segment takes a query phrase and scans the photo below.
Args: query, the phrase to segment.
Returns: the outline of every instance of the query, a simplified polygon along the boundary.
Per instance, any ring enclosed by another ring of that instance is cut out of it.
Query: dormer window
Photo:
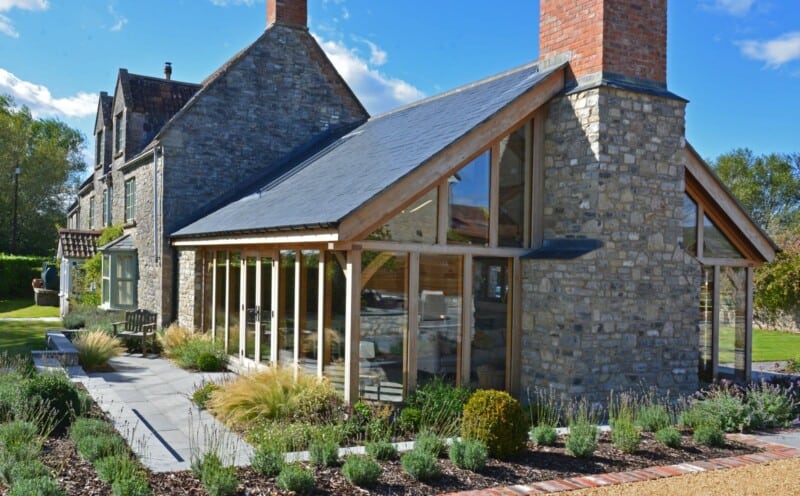
[[[114,141],[114,149],[116,155],[122,153],[122,119],[123,113],[121,112],[115,116],[114,125],[115,138]]]
[[[96,136],[96,160],[95,162],[97,166],[102,165],[103,161],[102,151],[103,149],[102,143],[103,139],[103,134],[104,136],[103,130],[99,130]]]

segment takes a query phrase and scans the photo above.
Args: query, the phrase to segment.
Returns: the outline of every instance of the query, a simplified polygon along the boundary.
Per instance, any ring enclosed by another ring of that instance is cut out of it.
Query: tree
[[[720,156],[710,164],[720,178],[728,187],[755,221],[767,232],[772,235],[791,227],[796,223],[800,214],[800,154],[774,154],[755,156],[750,149],[738,149]]]
[[[73,197],[85,165],[81,153],[84,138],[80,132],[55,119],[34,119],[27,107],[16,108],[10,97],[0,95],[0,252],[9,252],[11,247],[15,168],[20,167],[17,215],[17,254],[32,254],[41,255],[52,254],[56,247],[56,226],[64,223],[68,203]]]

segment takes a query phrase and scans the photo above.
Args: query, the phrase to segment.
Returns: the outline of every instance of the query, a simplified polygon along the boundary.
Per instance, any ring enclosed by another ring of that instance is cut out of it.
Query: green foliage
[[[639,431],[632,421],[626,419],[614,422],[611,433],[614,446],[624,453],[633,453],[638,449],[641,439]]]
[[[331,467],[337,465],[339,460],[338,452],[339,450],[339,444],[334,440],[322,437],[312,441],[309,447],[309,451],[311,463],[317,466],[324,467]]]
[[[35,424],[25,421],[17,420],[8,423],[0,424],[0,449],[12,453],[21,447],[36,443],[39,432],[39,428]]]
[[[443,378],[437,377],[420,386],[410,394],[407,400],[408,407],[418,410],[419,414],[418,422],[414,423],[413,414],[409,413],[405,419],[409,421],[409,427],[415,423],[414,431],[421,428],[426,428],[446,436],[451,436],[458,433],[464,407],[472,395],[472,390],[465,387],[456,387],[447,382]],[[401,416],[401,421],[405,420]]]
[[[800,248],[796,244],[785,247],[783,251],[778,253],[773,261],[765,264],[757,269],[755,273],[754,311],[759,320],[766,322],[774,326],[778,325],[778,319],[785,313],[795,314],[800,308]]]
[[[55,254],[57,230],[53,227],[63,222],[65,205],[71,201],[74,189],[80,181],[85,166],[82,152],[83,138],[79,131],[54,118],[34,118],[26,106],[18,107],[10,97],[0,97],[0,162],[3,166],[0,184],[0,252],[8,252],[11,238],[13,190],[14,186],[13,167],[19,167],[17,202],[17,254]]]
[[[481,441],[486,445],[491,456],[501,459],[506,459],[520,453],[525,447],[527,439],[527,423],[521,406],[518,401],[505,392],[492,390],[478,390],[471,397],[464,408],[461,433],[464,439],[473,439]]]
[[[794,417],[794,409],[799,405],[789,390],[785,390],[778,385],[773,385],[763,382],[751,385],[747,392],[746,404],[750,412],[748,428],[755,429],[782,427],[789,426]]]
[[[112,485],[112,496],[150,496],[151,492],[147,480],[141,476],[137,476],[135,477],[115,480]]]
[[[406,406],[401,411],[399,420],[401,429],[407,432],[416,432],[419,430],[421,421],[421,414],[420,410],[414,407]]]
[[[397,456],[397,449],[391,442],[385,441],[375,441],[366,443],[365,448],[367,454],[380,461],[387,461],[395,459]]]
[[[54,421],[53,426],[56,431],[60,431],[70,425],[76,415],[80,413],[81,402],[75,386],[63,372],[47,372],[34,375],[22,384],[21,389],[22,396],[33,402],[42,402],[51,412],[51,418],[42,420]]]
[[[88,461],[93,463],[99,459],[111,456],[125,454],[128,452],[127,446],[123,438],[116,434],[101,434],[94,437],[85,437],[77,442],[77,450],[80,455]]]
[[[215,452],[211,451],[203,454],[203,456],[192,462],[191,468],[193,472],[201,481],[207,493],[211,496],[227,496],[235,493],[239,483],[234,466],[225,466],[219,457]]]
[[[276,446],[271,444],[262,444],[255,450],[251,461],[251,465],[254,470],[261,474],[271,477],[277,476],[286,464],[283,450]]]
[[[672,425],[672,417],[666,407],[660,404],[649,404],[641,407],[638,412],[636,419],[636,424],[640,426],[645,432],[656,432]]]
[[[32,279],[41,277],[42,266],[48,259],[43,257],[7,255],[0,252],[0,299],[16,297],[33,298],[33,292],[31,284]]]
[[[75,287],[79,296],[79,304],[90,307],[97,307],[101,303],[100,299],[102,279],[102,253],[99,252],[90,258],[81,266],[76,274],[75,281]],[[112,225],[102,229],[101,234],[95,243],[98,247],[109,243],[120,237],[124,234],[124,228],[120,225]]]
[[[368,456],[357,455],[348,456],[342,468],[342,472],[345,478],[352,484],[361,487],[371,487],[376,484],[382,472],[381,466]]]
[[[292,491],[300,495],[309,494],[314,490],[315,482],[314,473],[298,464],[294,463],[285,466],[276,479],[276,485],[281,489],[288,491]]]
[[[250,428],[246,435],[248,441],[255,445],[269,444],[281,448],[284,452],[306,450],[314,440],[322,438],[332,439],[340,443],[346,438],[347,432],[342,424],[319,424],[307,422],[296,422],[263,420]]]
[[[566,450],[575,457],[584,458],[591,456],[597,448],[598,434],[598,429],[595,424],[581,420],[571,421],[569,427],[570,432],[565,443]]]
[[[99,298],[98,301],[92,305],[86,304],[71,307],[70,313],[63,319],[64,325],[67,329],[79,329],[83,328],[90,329],[100,329],[110,333],[113,329],[111,323],[124,321],[124,312],[118,311],[109,311],[97,308],[96,305],[99,305]]]
[[[749,424],[750,412],[743,391],[734,385],[726,382],[719,384],[713,384],[708,390],[704,391],[702,399],[693,399],[690,408],[681,415],[681,424],[691,427],[696,427],[700,424],[714,423],[724,432],[737,432],[745,430]]]
[[[221,388],[218,384],[211,382],[207,382],[202,385],[195,390],[192,395],[192,399],[195,404],[201,409],[205,409],[205,405],[210,398],[213,392],[218,390]]]
[[[70,438],[76,445],[85,438],[90,437],[95,437],[115,434],[114,428],[109,423],[99,419],[80,417],[73,423],[70,429]]]
[[[470,439],[462,441],[454,440],[449,450],[449,458],[457,467],[475,472],[480,472],[485,467],[488,456],[488,449],[482,442]]]
[[[790,359],[787,364],[786,368],[790,371],[795,373],[800,372],[800,356],[798,356],[798,357]]]
[[[24,479],[32,479],[44,477],[51,477],[50,469],[38,460],[34,459],[32,460],[24,460],[17,463],[10,469],[10,480],[4,479],[7,484],[12,485],[16,481]]]
[[[708,446],[722,446],[724,443],[724,432],[718,423],[712,421],[708,421],[698,425],[694,428],[693,437],[696,442]]]
[[[437,458],[443,454],[447,448],[445,441],[434,432],[427,430],[422,430],[416,437],[414,441],[414,449],[417,450],[429,453]]]
[[[437,463],[437,458],[430,453],[416,449],[401,455],[401,464],[404,471],[416,480],[424,482],[431,481],[437,479],[441,476],[441,470]]]
[[[213,372],[220,371],[225,369],[225,359],[220,354],[213,352],[202,352],[197,358],[197,369],[202,372]]]
[[[205,335],[199,334],[194,335],[179,347],[173,351],[173,355],[176,362],[181,368],[208,371],[219,371],[223,370],[226,363],[226,356],[223,348]],[[203,361],[202,365],[207,368],[201,369],[201,361]]]
[[[131,478],[136,475],[138,468],[135,462],[126,454],[118,454],[98,459],[95,461],[94,465],[100,479],[111,484],[118,480]]]
[[[530,431],[530,439],[538,446],[550,446],[554,445],[557,439],[557,433],[556,428],[550,425],[545,424],[534,427]]]
[[[17,480],[11,487],[6,496],[62,496],[65,494],[63,489],[59,487],[58,483],[50,477],[37,477],[39,478]]]
[[[99,247],[103,246],[123,236],[124,232],[124,229],[122,225],[111,225],[113,226],[108,226],[102,229],[101,233],[96,243]]]
[[[120,340],[101,330],[96,330],[89,332],[84,332],[74,339],[73,344],[78,351],[78,357],[80,365],[88,371],[101,369],[107,365],[110,359],[121,355],[125,350]]]
[[[680,447],[682,440],[682,436],[680,432],[672,426],[668,426],[660,429],[655,433],[656,440],[660,443],[672,448],[676,449]]]

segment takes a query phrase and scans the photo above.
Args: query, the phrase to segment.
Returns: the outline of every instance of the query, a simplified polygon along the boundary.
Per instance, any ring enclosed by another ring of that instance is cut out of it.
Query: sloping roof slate
[[[130,235],[125,235],[97,248],[100,252],[113,251],[132,251],[136,249],[133,243],[133,240]]]
[[[97,252],[96,242],[101,233],[97,231],[77,230],[59,229],[59,252],[61,257],[68,258],[90,258]]]
[[[287,229],[335,226],[349,214],[448,147],[564,66],[558,65],[541,72],[537,64],[530,64],[499,75],[373,118],[328,146],[307,160],[289,165],[255,188],[243,193],[240,199],[173,233],[177,237],[204,236],[240,232],[258,232]]]

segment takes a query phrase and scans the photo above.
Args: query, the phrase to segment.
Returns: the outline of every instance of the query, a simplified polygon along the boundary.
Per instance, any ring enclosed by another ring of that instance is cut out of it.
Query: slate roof
[[[200,89],[202,85],[128,73],[123,68],[119,73],[127,75],[127,82],[123,81],[123,84],[127,84],[126,93],[126,103],[131,111],[148,115],[157,114],[165,116],[167,120],[181,109],[196,92]]]
[[[541,72],[537,64],[531,64],[373,118],[330,144],[310,158],[285,165],[255,187],[243,192],[241,198],[173,233],[174,237],[183,237],[335,226],[348,215],[455,142],[562,68],[563,63]]]
[[[70,258],[91,258],[96,252],[96,242],[100,235],[100,231],[79,230],[59,229],[58,233],[59,239],[59,252],[61,257]]]
[[[97,250],[102,252],[109,251],[133,251],[136,249],[133,243],[133,240],[130,235],[125,235],[106,244],[97,248]]]

